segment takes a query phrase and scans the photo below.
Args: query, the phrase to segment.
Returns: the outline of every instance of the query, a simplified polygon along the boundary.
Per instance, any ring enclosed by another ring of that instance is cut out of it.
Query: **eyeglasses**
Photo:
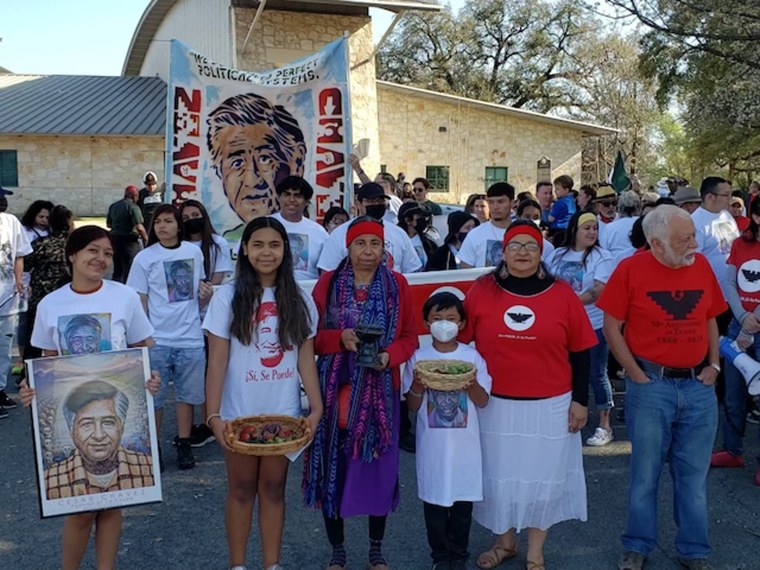
[[[525,243],[513,242],[507,243],[507,249],[512,252],[517,252],[524,248],[528,252],[533,253],[538,252],[540,248],[538,244],[533,242]]]

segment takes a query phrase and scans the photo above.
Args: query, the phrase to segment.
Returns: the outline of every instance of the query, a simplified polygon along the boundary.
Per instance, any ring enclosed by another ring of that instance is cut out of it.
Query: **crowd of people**
[[[2,305],[0,354],[9,368],[14,333],[25,357],[90,353],[147,345],[153,372],[145,387],[154,395],[156,426],[160,431],[170,381],[175,392],[177,468],[194,468],[193,448],[216,440],[224,451],[228,482],[225,516],[231,570],[245,570],[254,504],[258,503],[264,569],[279,570],[289,466],[299,455],[257,457],[235,453],[224,437],[232,419],[259,414],[302,415],[302,388],[313,439],[303,453],[303,504],[321,511],[331,552],[327,570],[346,569],[345,518],[368,516],[368,560],[371,570],[388,570],[382,547],[388,516],[399,504],[399,450],[416,451],[416,470],[433,570],[466,569],[472,519],[495,533],[494,546],[474,558],[479,568],[490,569],[519,554],[518,533],[527,533],[526,570],[544,570],[544,547],[551,527],[563,521],[588,519],[581,433],[588,420],[589,387],[593,393],[598,422],[586,445],[603,447],[614,440],[609,360],[618,363],[625,376],[625,420],[632,445],[627,521],[619,570],[640,570],[657,543],[657,493],[664,462],[669,462],[674,484],[676,551],[683,568],[709,570],[706,485],[709,467],[743,467],[743,438],[751,403],[740,370],[719,356],[719,335],[726,335],[754,358],[760,346],[760,187],[754,182],[747,197],[735,195],[729,180],[705,177],[698,191],[679,178],[662,194],[616,191],[609,185],[575,187],[567,174],[518,194],[508,182],[496,182],[447,217],[447,235],[438,235],[431,220],[443,210],[429,198],[430,183],[422,177],[407,183],[382,172],[371,181],[352,157],[360,185],[350,212],[334,206],[319,224],[307,217],[314,190],[304,178],[289,175],[276,186],[280,212],[250,220],[236,245],[217,234],[202,203],[190,200],[178,207],[165,203],[155,173],[146,172],[142,191],[131,185],[109,210],[107,230],[92,225],[74,229],[70,209],[36,201],[20,221],[6,211],[8,191],[0,192]],[[62,568],[78,568],[94,527],[98,568],[114,567],[121,529],[120,509],[70,515],[64,524]],[[463,300],[451,293],[438,293],[416,308],[404,273],[494,267],[474,282]],[[428,359],[468,361],[478,372],[466,387],[451,391],[431,389],[414,364]],[[379,351],[373,365],[359,361],[361,327],[377,328]],[[0,379],[0,418],[17,403],[4,391],[7,374]],[[101,473],[87,484],[88,492],[104,492],[114,484]],[[417,323],[421,316],[433,343],[419,346]],[[30,406],[36,392],[21,382],[21,402]],[[711,454],[720,416],[723,427],[722,449]],[[720,374],[725,392],[720,412],[715,387]],[[315,278],[311,294],[298,283]],[[31,286],[26,312],[19,306]]]

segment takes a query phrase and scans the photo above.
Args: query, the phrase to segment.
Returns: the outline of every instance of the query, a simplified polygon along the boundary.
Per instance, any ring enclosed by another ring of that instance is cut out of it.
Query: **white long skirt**
[[[514,528],[519,531],[525,528],[547,529],[558,522],[575,519],[587,521],[587,502],[585,477],[583,467],[581,434],[568,432],[568,413],[572,394],[567,394],[543,400],[520,401],[491,397],[486,407],[480,411],[481,444],[483,459],[483,486],[484,500],[474,505],[474,519],[497,535]]]

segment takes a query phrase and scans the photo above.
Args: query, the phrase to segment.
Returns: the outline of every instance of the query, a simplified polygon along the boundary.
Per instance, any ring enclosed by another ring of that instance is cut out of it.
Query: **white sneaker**
[[[586,441],[586,444],[590,446],[603,446],[608,444],[613,441],[614,438],[613,431],[601,427],[597,427],[593,436],[589,437]]]

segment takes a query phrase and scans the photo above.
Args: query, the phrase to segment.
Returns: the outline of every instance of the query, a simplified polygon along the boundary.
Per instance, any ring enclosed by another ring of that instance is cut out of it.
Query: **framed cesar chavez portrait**
[[[147,347],[115,351],[42,358],[27,361],[29,384],[37,391],[32,406],[35,451],[42,518],[47,517],[157,502],[162,500],[157,438],[152,397],[145,387],[150,371]]]

